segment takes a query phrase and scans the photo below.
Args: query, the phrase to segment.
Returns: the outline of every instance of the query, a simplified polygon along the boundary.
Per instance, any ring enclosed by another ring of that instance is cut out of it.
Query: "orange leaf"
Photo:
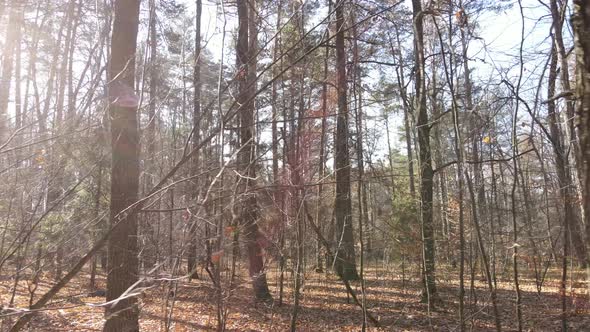
[[[218,251],[217,251],[211,254],[211,261],[214,263],[219,263],[224,253],[224,251],[222,250]]]
[[[233,226],[226,226],[225,228],[225,232],[226,236],[230,236],[233,235],[234,231],[235,231],[235,227]]]

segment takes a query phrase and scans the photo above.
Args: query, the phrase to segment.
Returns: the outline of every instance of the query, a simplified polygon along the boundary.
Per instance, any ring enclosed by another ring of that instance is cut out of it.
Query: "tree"
[[[253,68],[254,59],[250,58],[253,54],[249,52],[249,20],[253,19],[249,13],[248,0],[239,0],[237,4],[238,10],[238,35],[236,48],[238,73],[237,77],[239,94],[238,99],[238,113],[240,128],[240,140],[241,146],[238,155],[238,169],[241,174],[238,180],[241,184],[241,202],[239,219],[243,229],[243,234],[249,262],[249,273],[252,283],[255,297],[257,301],[273,301],[268,288],[260,238],[261,238],[257,223],[259,216],[256,193],[249,191],[255,184],[256,172],[256,164],[254,134],[254,95],[250,86],[256,83],[250,80],[249,70]]]
[[[435,275],[435,244],[432,205],[433,199],[433,186],[434,174],[432,166],[432,159],[430,143],[430,127],[428,121],[428,111],[426,107],[426,96],[424,46],[423,20],[424,14],[422,7],[421,0],[412,0],[414,28],[414,56],[416,65],[415,90],[416,95],[415,98],[416,125],[418,129],[418,141],[420,176],[420,205],[422,230],[423,250],[423,279],[424,285],[422,297],[431,305],[437,297],[437,293]]]
[[[0,147],[9,137],[8,133],[10,128],[7,111],[8,109],[9,97],[14,65],[15,53],[17,57],[20,52],[20,32],[24,13],[24,9],[19,4],[12,4],[10,8],[7,37],[2,56],[2,61],[0,83]],[[18,81],[17,85],[21,83]]]
[[[563,34],[562,29],[564,16],[559,10],[557,0],[550,0],[550,7],[553,20],[553,29],[552,40],[558,56],[560,68],[559,73],[563,92],[570,92],[572,89],[570,85],[569,68],[567,61],[567,57],[563,39]],[[571,238],[573,249],[581,264],[585,265],[589,257],[584,243],[583,234],[581,230],[583,223],[572,210],[571,213],[573,218],[567,221],[569,224],[567,232]],[[571,148],[573,152],[573,161],[575,166],[579,167],[580,147],[574,121],[574,100],[566,100],[566,120],[565,131],[567,140],[571,142],[568,146],[568,150]],[[567,175],[572,180],[567,181],[574,184],[572,175]],[[566,191],[572,190],[567,187]],[[573,199],[571,203],[573,208]],[[561,9],[564,11],[565,7]]]
[[[138,99],[134,92],[135,72],[135,58],[139,18],[140,0],[116,0],[114,10],[115,14],[112,35],[108,91],[111,104],[109,108],[110,116],[112,157],[111,174],[111,190],[110,217],[111,224],[122,223],[116,218],[119,214],[137,201],[139,181],[139,138],[137,118]],[[108,270],[106,299],[111,302],[122,296],[138,279],[138,268],[137,225],[136,214],[132,213],[124,216],[124,223],[108,240]],[[139,331],[137,299],[133,296],[122,299],[106,307],[106,320],[104,331],[112,332],[121,331]]]
[[[580,147],[581,159],[583,166],[582,182],[583,188],[582,206],[584,207],[585,233],[586,237],[587,257],[590,261],[590,252],[590,6],[586,1],[578,0],[574,0],[574,14],[572,18],[572,24],[574,28],[574,32],[576,59],[576,112],[579,120],[578,124],[580,133]],[[588,279],[590,280],[590,262],[587,262],[588,274]],[[588,283],[589,291],[590,294],[590,283]]]
[[[336,187],[334,211],[336,222],[336,239],[335,262],[334,267],[336,272],[343,280],[357,280],[359,276],[356,269],[353,227],[352,222],[352,213],[350,177],[351,167],[349,153],[349,118],[347,92],[346,62],[344,20],[344,8],[345,0],[340,0],[335,3],[336,21],[335,25],[336,31],[336,62],[338,106],[337,125],[335,140],[335,161]]]
[[[201,0],[196,0],[195,45],[195,54],[193,74],[194,95],[193,96],[193,122],[194,130],[192,138],[192,143],[193,147],[197,147],[200,142],[201,103],[201,91],[202,87],[201,80],[201,26],[202,4]],[[187,264],[187,268],[190,274],[190,278],[197,277],[196,268],[196,252],[197,248],[196,229],[196,220],[195,224],[191,225],[190,234]],[[192,161],[191,176],[195,177],[192,181],[191,192],[191,196],[194,201],[199,200],[199,182],[196,176],[199,170],[199,154],[196,154]],[[208,252],[210,247],[207,243]]]

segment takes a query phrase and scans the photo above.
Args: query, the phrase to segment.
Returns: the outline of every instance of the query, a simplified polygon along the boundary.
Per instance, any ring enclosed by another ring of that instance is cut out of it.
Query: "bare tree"
[[[198,146],[200,139],[201,105],[201,91],[202,87],[201,80],[201,28],[202,4],[201,0],[196,0],[195,47],[195,53],[193,77],[194,92],[193,99],[193,120],[194,132],[192,138],[192,143],[194,147]],[[187,266],[191,278],[198,277],[196,269],[197,241],[196,237],[197,221],[195,220],[193,225],[191,225],[189,243]],[[199,171],[199,158],[200,154],[196,154],[192,161],[191,174],[195,177],[192,181],[191,194],[193,201],[198,201],[200,188],[197,175]],[[209,248],[209,243],[206,247]]]
[[[423,281],[424,285],[423,290],[422,297],[431,307],[437,297],[435,273],[435,244],[432,207],[433,197],[433,188],[434,174],[432,166],[432,157],[430,143],[430,127],[428,121],[428,111],[426,107],[426,96],[424,46],[424,40],[423,23],[424,15],[421,0],[412,0],[413,15],[414,43],[414,56],[416,64],[415,85],[415,97],[414,108],[417,120],[416,125],[418,129],[418,141],[420,176],[420,208],[422,228],[423,252]]]

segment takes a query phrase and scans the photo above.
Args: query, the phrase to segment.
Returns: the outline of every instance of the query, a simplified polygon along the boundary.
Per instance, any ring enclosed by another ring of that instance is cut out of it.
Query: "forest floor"
[[[458,279],[451,272],[439,269],[438,288],[442,302],[435,310],[429,312],[427,306],[420,302],[419,274],[415,271],[403,276],[398,269],[372,268],[365,269],[367,310],[381,323],[381,328],[370,327],[368,331],[457,331],[459,326],[458,319]],[[297,331],[359,331],[362,321],[362,311],[351,302],[347,303],[347,295],[343,284],[333,275],[308,271],[302,292],[297,327]],[[227,311],[226,331],[288,331],[292,312],[292,281],[290,272],[286,274],[285,293],[282,306],[278,306],[277,272],[273,269],[268,275],[271,291],[275,298],[275,306],[254,303],[249,284],[244,277],[246,270],[236,280],[241,281],[230,294],[226,294],[224,300]],[[83,273],[62,290],[47,309],[36,313],[30,325],[30,331],[100,331],[104,322],[103,307],[97,306],[105,298],[88,296],[88,275]],[[170,331],[216,331],[216,301],[215,290],[209,279],[178,282]],[[561,331],[561,303],[558,291],[559,281],[559,270],[549,270],[540,295],[536,290],[535,279],[527,275],[521,279],[523,320],[526,331]],[[471,331],[494,331],[493,315],[486,281],[478,277],[474,284],[475,293],[470,291],[470,281],[466,280],[466,326]],[[165,331],[166,313],[166,294],[170,294],[167,284],[149,289],[140,296],[141,315],[140,321],[141,331]],[[568,306],[568,319],[572,331],[590,331],[590,303],[584,293],[583,273],[577,272],[570,283]],[[506,276],[497,282],[498,296],[504,332],[516,330],[514,286],[509,277],[511,272],[506,270]],[[27,282],[22,281],[17,289],[14,307],[27,308],[29,297]],[[0,304],[5,308],[9,302],[13,281],[0,279]],[[3,310],[0,314],[2,332],[14,322],[15,316],[3,316],[9,311]],[[50,285],[43,277],[36,292],[36,299],[47,290]],[[105,276],[101,274],[97,279],[98,285],[104,290]],[[360,285],[357,281],[353,286],[360,294]]]

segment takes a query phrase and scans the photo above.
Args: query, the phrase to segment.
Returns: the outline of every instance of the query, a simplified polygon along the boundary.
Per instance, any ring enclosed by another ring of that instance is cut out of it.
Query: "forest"
[[[0,331],[463,331],[590,331],[590,2],[581,0],[0,0]]]

